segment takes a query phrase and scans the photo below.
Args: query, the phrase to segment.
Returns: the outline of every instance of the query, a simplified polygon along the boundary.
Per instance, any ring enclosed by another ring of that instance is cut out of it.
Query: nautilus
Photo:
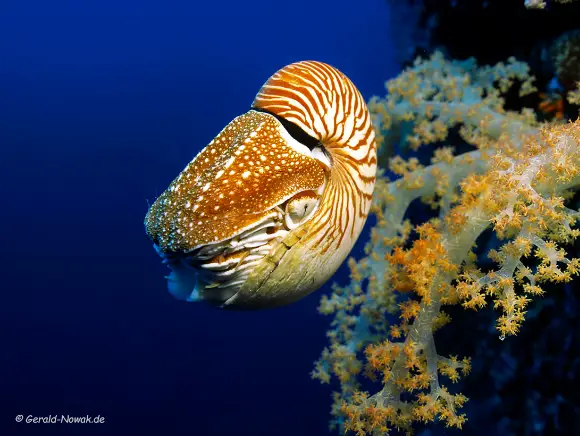
[[[370,208],[376,173],[376,144],[369,111],[361,94],[349,79],[335,68],[322,62],[303,61],[288,65],[271,76],[258,92],[249,111],[230,122],[186,167],[150,207],[145,218],[146,231],[156,250],[170,270],[167,277],[168,289],[177,298],[189,301],[204,300],[224,308],[266,308],[289,304],[320,288],[335,272],[348,255],[361,232]]]

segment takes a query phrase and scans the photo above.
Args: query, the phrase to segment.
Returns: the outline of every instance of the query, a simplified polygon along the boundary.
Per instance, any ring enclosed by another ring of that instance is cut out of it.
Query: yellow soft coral
[[[497,329],[501,338],[518,333],[533,297],[543,294],[542,283],[570,281],[580,270],[580,259],[569,257],[562,247],[580,234],[573,228],[580,214],[564,206],[569,190],[580,186],[580,123],[538,125],[531,111],[513,112],[503,110],[503,100],[496,86],[506,90],[516,79],[524,84],[524,92],[534,89],[526,65],[511,59],[494,67],[479,68],[473,61],[449,62],[438,52],[427,60],[421,60],[386,85],[389,93],[385,99],[374,98],[371,105],[382,142],[390,142],[389,132],[404,123],[414,123],[405,139],[413,148],[445,139],[449,128],[455,128],[474,150],[454,157],[452,147],[439,147],[434,153],[431,166],[424,167],[412,160],[392,159],[390,168],[399,178],[391,183],[383,177],[377,183],[373,212],[378,219],[365,250],[367,256],[358,262],[350,260],[351,284],[345,287],[334,286],[332,296],[322,298],[321,311],[334,317],[329,335],[331,343],[317,363],[313,376],[327,382],[336,376],[342,387],[334,396],[334,423],[358,434],[383,434],[394,428],[412,432],[413,424],[439,420],[447,425],[462,428],[467,418],[459,411],[467,398],[449,392],[442,381],[456,382],[471,370],[470,358],[438,355],[432,333],[451,320],[441,307],[457,303],[473,311],[492,303],[498,312]],[[494,271],[482,272],[472,251],[477,238],[490,227],[505,244],[487,255],[498,265]],[[414,228],[404,217],[412,201],[422,199],[439,211],[439,216]],[[376,393],[362,392],[360,380],[363,376],[378,384]],[[533,256],[538,259],[537,267],[529,268],[523,261]]]

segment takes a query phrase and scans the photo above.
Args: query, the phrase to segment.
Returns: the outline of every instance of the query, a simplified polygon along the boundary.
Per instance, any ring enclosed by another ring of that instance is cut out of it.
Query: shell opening
[[[289,135],[296,141],[311,150],[315,147],[319,146],[320,144],[319,140],[313,137],[306,132],[300,127],[275,113],[264,109],[253,107],[252,110],[268,114],[276,118],[284,128]]]
[[[332,168],[331,157],[329,153],[323,148],[319,140],[311,136],[298,126],[280,116],[266,110],[253,108],[254,111],[261,112],[271,115],[277,119],[281,123],[282,127],[280,132],[286,143],[296,151],[300,153],[318,160],[326,166],[329,171]]]

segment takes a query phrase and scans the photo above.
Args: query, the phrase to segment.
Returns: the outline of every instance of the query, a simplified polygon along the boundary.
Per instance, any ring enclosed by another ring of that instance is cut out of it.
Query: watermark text
[[[15,418],[16,422],[22,422],[28,424],[105,424],[105,417],[99,415],[93,416],[89,415],[81,416],[73,416],[68,414],[66,415],[54,415],[42,416],[26,415],[28,416],[18,415]]]

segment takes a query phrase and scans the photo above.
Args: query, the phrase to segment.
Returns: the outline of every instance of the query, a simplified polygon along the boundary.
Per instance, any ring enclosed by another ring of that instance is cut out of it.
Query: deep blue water
[[[384,0],[357,2],[338,0],[181,2],[144,1],[49,1],[3,0],[0,4],[0,209],[2,270],[0,316],[0,435],[152,434],[157,435],[321,435],[327,431],[331,391],[308,376],[325,343],[328,320],[315,312],[322,290],[289,308],[239,314],[176,301],[166,292],[164,269],[145,235],[142,224],[148,201],[154,199],[203,146],[236,116],[246,111],[259,87],[277,69],[295,60],[316,59],[335,65],[352,79],[366,98],[383,91],[383,81],[397,72],[387,28],[388,12]],[[89,426],[16,424],[16,414],[39,416],[68,414],[105,416],[106,424]]]

